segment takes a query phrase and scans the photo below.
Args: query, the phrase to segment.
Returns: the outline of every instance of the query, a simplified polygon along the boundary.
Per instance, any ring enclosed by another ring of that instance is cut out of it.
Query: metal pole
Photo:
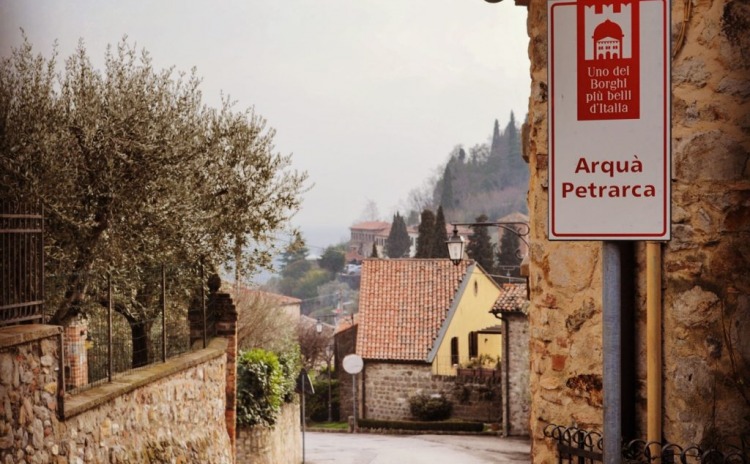
[[[357,428],[357,416],[356,385],[356,374],[352,374],[352,393],[353,415],[353,425],[352,432],[356,434]]]
[[[163,264],[161,265],[162,289],[162,352],[162,361],[166,363],[167,353],[167,347],[166,324],[166,288],[165,265]]]
[[[621,374],[622,358],[621,354],[622,344],[622,317],[621,281],[622,271],[620,249],[616,242],[603,242],[602,251],[603,273],[603,316],[602,320],[603,328],[602,338],[603,342],[603,396],[604,406],[603,455],[605,464],[621,464],[622,419],[622,401]]]
[[[647,441],[661,443],[662,439],[662,312],[661,282],[662,278],[661,271],[661,244],[657,242],[648,242],[646,246],[647,254],[646,262],[647,282],[647,418]],[[661,451],[660,446],[653,446],[651,450],[652,456],[659,457]]]
[[[301,370],[300,377],[301,389],[302,393],[301,397],[301,409],[302,415],[301,420],[302,424],[302,464],[306,463],[305,462],[305,442],[306,422],[305,399],[306,382],[305,381],[306,371],[304,368]]]
[[[112,290],[111,273],[108,273],[107,277],[108,295],[108,308],[107,329],[108,345],[107,343],[108,355],[108,382],[112,383],[113,371],[113,355],[112,351],[113,343],[113,332],[112,328],[113,322],[113,297]]]
[[[205,287],[206,283],[204,273],[204,266],[203,259],[201,259],[200,268],[201,301],[202,319],[203,343],[204,350],[207,346],[207,317],[206,310]]]
[[[332,398],[331,389],[331,361],[330,356],[327,359],[328,381],[328,422],[332,422],[332,411],[331,396]]]

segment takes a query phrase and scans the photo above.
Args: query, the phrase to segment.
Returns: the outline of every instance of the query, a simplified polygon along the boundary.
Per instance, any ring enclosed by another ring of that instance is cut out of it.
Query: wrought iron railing
[[[15,202],[1,201],[0,206],[0,326],[29,322],[42,322],[44,318],[44,256],[43,241],[44,237],[43,216],[41,208],[34,205]]]
[[[686,464],[750,464],[750,448],[744,439],[739,441],[739,446],[728,444],[721,449],[702,447],[698,445],[682,446],[672,443],[648,442],[644,440],[636,439],[622,445],[621,462],[628,464],[671,464],[675,463]],[[589,431],[576,428],[549,424],[544,430],[544,436],[555,441],[556,449],[558,453],[558,463],[585,464],[603,462],[603,438],[601,433],[597,431]]]

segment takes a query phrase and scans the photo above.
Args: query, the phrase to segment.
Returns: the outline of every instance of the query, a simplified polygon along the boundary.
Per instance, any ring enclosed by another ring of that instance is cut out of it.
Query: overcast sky
[[[359,218],[369,199],[375,202],[386,221],[406,199],[409,191],[421,185],[457,144],[469,146],[487,141],[496,118],[504,128],[512,109],[520,122],[525,117],[530,84],[525,8],[515,6],[512,0],[493,5],[480,0],[268,0],[204,1],[0,0],[0,50],[5,57],[21,40],[20,28],[24,29],[35,50],[49,56],[55,39],[62,57],[67,57],[82,38],[94,63],[101,66],[106,45],[117,43],[123,36],[150,53],[157,67],[189,71],[196,66],[206,104],[218,106],[221,90],[237,101],[237,109],[253,106],[277,132],[276,147],[282,154],[292,153],[295,168],[309,172],[312,189],[305,194],[303,206],[295,220],[314,249],[348,238],[348,227]]]

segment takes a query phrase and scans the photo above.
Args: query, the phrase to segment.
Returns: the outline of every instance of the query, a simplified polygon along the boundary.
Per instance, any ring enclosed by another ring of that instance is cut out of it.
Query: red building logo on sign
[[[578,0],[577,5],[577,24],[578,116],[578,120],[638,119],[640,115],[640,63],[639,0]]]

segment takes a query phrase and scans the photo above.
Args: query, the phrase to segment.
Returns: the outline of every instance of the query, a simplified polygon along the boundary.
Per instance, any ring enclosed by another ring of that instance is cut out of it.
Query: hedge
[[[480,422],[437,421],[405,421],[365,419],[358,419],[358,425],[360,428],[381,429],[407,430],[426,431],[466,432],[482,432],[484,429],[484,424]]]

